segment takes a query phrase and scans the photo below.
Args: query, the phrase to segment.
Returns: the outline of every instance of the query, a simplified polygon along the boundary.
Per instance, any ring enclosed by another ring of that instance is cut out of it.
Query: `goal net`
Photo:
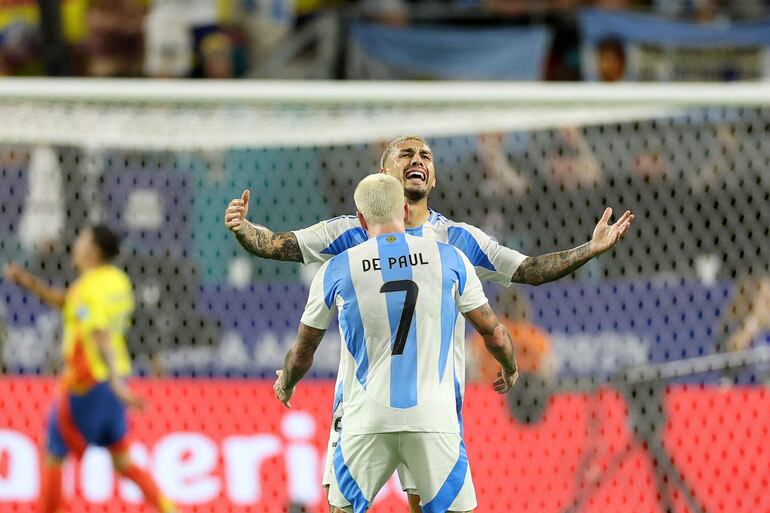
[[[319,479],[323,470],[340,340],[331,328],[288,411],[272,397],[271,381],[293,339],[316,266],[259,259],[246,254],[222,222],[228,202],[250,188],[249,220],[284,232],[355,211],[352,192],[361,177],[378,170],[380,155],[391,139],[406,134],[426,137],[434,154],[438,185],[429,206],[450,219],[478,227],[504,245],[531,256],[569,249],[588,241],[605,207],[613,207],[613,220],[629,209],[637,218],[619,245],[562,279],[541,286],[484,284],[493,306],[512,331],[523,376],[513,391],[501,399],[488,386],[496,370],[479,339],[468,332],[464,427],[480,511],[520,509],[524,511],[754,512],[770,509],[766,439],[770,424],[770,320],[770,87],[763,84],[602,85],[586,84],[115,81],[21,79],[0,81],[0,264],[15,262],[55,286],[72,284],[71,245],[81,226],[103,221],[121,233],[123,252],[118,262],[132,279],[137,304],[128,343],[138,378],[131,385],[149,400],[149,412],[131,415],[133,455],[154,473],[163,491],[189,511],[276,512],[327,511]],[[7,280],[0,278],[0,462],[0,512],[27,510],[38,499],[47,409],[55,393],[61,335],[61,316]],[[95,448],[67,467],[65,493],[74,511],[143,511],[139,491],[111,475],[108,454]],[[377,499],[374,513],[407,511],[398,481],[390,481]]]

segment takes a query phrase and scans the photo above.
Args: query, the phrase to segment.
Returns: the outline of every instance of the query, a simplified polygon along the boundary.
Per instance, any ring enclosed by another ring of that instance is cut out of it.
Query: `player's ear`
[[[385,173],[387,173],[387,170],[384,168],[380,168],[379,172],[380,174]]]
[[[368,231],[368,226],[365,219],[364,218],[360,211],[356,211],[358,219],[361,225],[364,230]]]
[[[404,202],[404,219],[405,223],[409,223],[411,217],[411,213],[410,208],[408,202]]]

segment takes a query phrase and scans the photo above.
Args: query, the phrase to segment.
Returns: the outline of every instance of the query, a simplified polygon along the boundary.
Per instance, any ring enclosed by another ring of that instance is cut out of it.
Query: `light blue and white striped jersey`
[[[338,379],[342,382],[343,428],[349,435],[379,432],[412,431],[459,433],[462,428],[456,410],[461,397],[461,387],[456,377],[455,340],[458,313],[466,313],[488,303],[480,282],[468,257],[451,245],[405,234],[385,234],[369,240],[335,256],[320,268],[311,285],[308,301],[301,323],[319,329],[327,329],[331,321],[335,304],[339,313],[340,336],[344,346]]]
[[[407,229],[406,233],[410,235],[443,242],[450,244],[461,250],[474,267],[477,275],[480,279],[494,282],[506,286],[510,285],[513,274],[526,256],[516,251],[501,245],[491,237],[475,226],[450,220],[431,209],[429,219],[421,226]],[[369,239],[356,216],[346,215],[319,222],[310,227],[293,232],[297,239],[305,263],[323,262]],[[454,332],[455,367],[459,390],[463,393],[465,382],[465,317],[458,316]],[[342,373],[338,372],[333,410],[336,418],[341,415],[340,407],[342,396]],[[341,347],[341,364],[345,357],[345,349]],[[457,407],[459,416],[463,403],[459,401]]]
[[[421,226],[407,229],[407,234],[448,243],[460,249],[471,262],[481,280],[492,281],[508,287],[514,273],[526,256],[519,252],[501,245],[497,241],[475,226],[450,220],[431,209],[428,221]],[[323,262],[340,253],[367,240],[367,235],[356,216],[345,215],[322,221],[310,227],[293,232],[297,239],[303,258],[304,263]]]

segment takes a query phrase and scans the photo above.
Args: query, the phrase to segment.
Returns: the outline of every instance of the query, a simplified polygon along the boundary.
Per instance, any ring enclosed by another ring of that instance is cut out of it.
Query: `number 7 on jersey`
[[[414,314],[417,299],[419,291],[417,284],[411,280],[394,280],[396,281],[385,282],[381,288],[379,293],[400,292],[406,292],[403,308],[394,343],[391,355],[401,355],[403,352]]]

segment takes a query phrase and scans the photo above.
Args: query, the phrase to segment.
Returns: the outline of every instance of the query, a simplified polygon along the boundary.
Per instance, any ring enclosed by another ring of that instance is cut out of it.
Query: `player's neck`
[[[77,270],[78,270],[79,274],[81,275],[105,265],[104,262],[98,261],[87,261],[82,263]]]
[[[425,198],[413,203],[409,201],[410,216],[409,221],[405,223],[406,228],[412,228],[421,226],[426,223],[430,215],[428,207],[427,198]]]
[[[368,226],[367,232],[370,238],[376,237],[380,235],[396,233],[405,233],[405,227],[403,222],[394,222],[390,223],[386,223],[373,225]]]

